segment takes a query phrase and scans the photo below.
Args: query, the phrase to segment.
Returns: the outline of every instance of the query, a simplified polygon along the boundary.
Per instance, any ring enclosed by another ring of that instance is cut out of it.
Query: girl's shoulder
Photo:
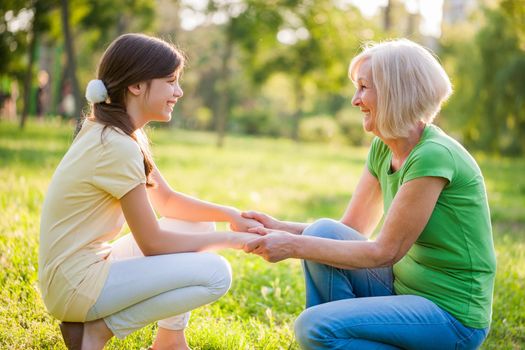
[[[77,136],[76,143],[79,143],[79,147],[85,150],[90,149],[97,150],[98,148],[99,157],[104,158],[111,158],[123,160],[138,158],[142,159],[142,153],[139,145],[135,140],[118,128],[111,126],[107,126],[97,122],[89,120],[86,120],[83,125],[81,130]]]

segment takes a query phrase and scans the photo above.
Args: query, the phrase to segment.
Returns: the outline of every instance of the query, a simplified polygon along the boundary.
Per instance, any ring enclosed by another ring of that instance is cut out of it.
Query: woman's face
[[[183,96],[183,92],[179,84],[178,75],[174,74],[164,78],[160,78],[151,80],[149,91],[144,101],[144,105],[145,109],[144,113],[149,121],[159,121],[166,122],[170,120],[173,109],[179,98]]]
[[[378,135],[376,124],[376,118],[377,96],[375,87],[372,78],[372,72],[370,59],[364,59],[358,67],[356,74],[356,91],[352,99],[352,104],[355,106],[360,108],[364,115],[363,124],[365,131],[374,133],[374,134]]]

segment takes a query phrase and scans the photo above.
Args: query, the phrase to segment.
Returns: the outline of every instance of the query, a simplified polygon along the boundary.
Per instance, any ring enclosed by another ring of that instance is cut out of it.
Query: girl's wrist
[[[241,216],[241,215],[239,210],[233,207],[224,206],[222,211],[224,215],[224,219],[223,221],[232,223],[233,222],[234,222],[236,218]]]

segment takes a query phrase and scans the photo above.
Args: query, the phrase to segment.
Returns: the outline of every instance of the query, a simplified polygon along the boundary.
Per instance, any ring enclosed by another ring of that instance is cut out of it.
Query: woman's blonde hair
[[[373,83],[377,93],[376,124],[379,133],[385,138],[399,138],[408,137],[408,130],[419,121],[426,123],[431,123],[439,111],[442,103],[452,94],[452,87],[448,76],[436,58],[431,52],[420,45],[406,39],[400,39],[379,43],[370,43],[366,45],[361,53],[352,59],[349,68],[349,77],[356,84],[356,72],[363,61],[370,59]]]

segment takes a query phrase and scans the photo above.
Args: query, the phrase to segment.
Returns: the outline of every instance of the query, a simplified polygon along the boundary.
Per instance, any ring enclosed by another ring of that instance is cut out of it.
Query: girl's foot
[[[159,327],[156,338],[151,348],[149,349],[154,350],[191,350],[188,345],[184,334],[184,330],[170,330],[163,328]]]
[[[84,325],[84,331],[82,341],[82,346],[81,350],[101,350],[107,342],[114,335],[111,331],[106,325],[103,319],[87,322]]]
[[[61,322],[60,327],[61,333],[65,344],[68,350],[81,350],[83,335],[84,327],[84,323],[74,322]]]

